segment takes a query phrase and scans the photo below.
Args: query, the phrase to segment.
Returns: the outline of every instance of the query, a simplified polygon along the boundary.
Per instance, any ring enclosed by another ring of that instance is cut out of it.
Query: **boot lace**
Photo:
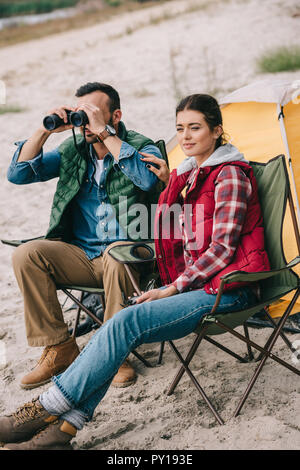
[[[38,361],[37,365],[38,363],[38,365],[42,363],[46,357],[50,349],[50,346],[49,346],[45,347],[45,348],[39,360]]]
[[[13,413],[13,416],[16,420],[18,424],[23,424],[27,422],[36,418],[44,416],[43,415],[44,410],[42,407],[38,407],[36,403],[38,399],[36,399],[31,402],[27,403],[26,403],[17,409],[15,413]]]
[[[51,367],[54,355],[55,355],[55,352],[51,346],[47,346],[44,350],[37,364],[37,365],[41,365],[44,361],[48,364],[49,367]]]

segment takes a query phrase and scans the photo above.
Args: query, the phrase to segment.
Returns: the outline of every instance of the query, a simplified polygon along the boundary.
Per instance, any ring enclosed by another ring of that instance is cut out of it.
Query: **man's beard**
[[[89,136],[85,135],[86,142],[89,144],[99,143],[98,137],[94,134],[93,134]],[[108,123],[109,126],[114,127],[113,124],[112,119],[112,115]],[[81,129],[82,134],[84,134],[83,129]]]
[[[89,136],[85,136],[86,142],[89,144],[93,144],[99,142],[99,141],[96,135],[92,134],[94,135]]]

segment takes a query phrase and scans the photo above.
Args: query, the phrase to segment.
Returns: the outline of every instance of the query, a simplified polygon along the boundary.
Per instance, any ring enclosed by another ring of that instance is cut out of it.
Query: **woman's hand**
[[[153,300],[157,300],[163,298],[169,297],[178,293],[177,289],[173,286],[172,285],[164,289],[153,289],[144,293],[137,299],[136,304],[140,304],[144,302],[149,302]]]
[[[170,172],[164,159],[156,157],[150,154],[143,152],[138,152],[145,157],[140,159],[147,163],[147,168],[151,171],[162,181],[167,185],[169,181],[170,173]],[[150,164],[153,163],[159,167],[157,168],[153,165]]]

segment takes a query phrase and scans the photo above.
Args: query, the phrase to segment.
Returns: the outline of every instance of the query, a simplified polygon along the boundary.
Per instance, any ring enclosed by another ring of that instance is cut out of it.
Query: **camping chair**
[[[105,292],[103,288],[98,288],[82,286],[74,285],[57,285],[57,290],[60,290],[77,305],[77,309],[75,321],[73,331],[71,336],[75,338],[76,334],[76,330],[79,323],[81,311],[84,311],[94,322],[100,326],[104,323],[90,310],[83,304],[83,298],[86,293],[99,295],[102,305],[104,312],[105,306]],[[10,246],[17,247],[22,244],[34,240],[40,240],[45,238],[43,237],[37,237],[35,238],[19,240],[9,240],[1,239],[2,243]],[[152,367],[152,364],[148,361],[135,350],[131,352],[138,359],[147,367]],[[76,291],[80,292],[80,297],[78,298],[74,295],[72,291]]]
[[[234,271],[223,276],[214,306],[209,314],[203,316],[195,331],[196,337],[187,355],[184,359],[172,340],[168,342],[181,364],[181,365],[166,394],[171,395],[174,391],[185,371],[214,415],[219,424],[225,424],[189,367],[190,363],[203,339],[243,362],[247,362],[253,358],[252,347],[259,351],[259,364],[253,376],[234,413],[234,418],[239,414],[267,359],[272,359],[299,376],[300,371],[271,352],[280,335],[292,352],[296,351],[282,331],[285,323],[295,304],[300,293],[299,277],[292,270],[300,261],[300,256],[287,263],[283,251],[282,236],[283,221],[288,201],[290,207],[295,235],[299,252],[300,254],[300,239],[289,183],[287,170],[284,156],[280,155],[265,163],[250,162],[258,184],[259,197],[263,214],[265,233],[265,242],[272,270],[265,272],[248,273],[241,271]],[[250,340],[246,322],[248,318],[292,291],[296,291],[279,322],[275,327],[266,343],[263,347]],[[225,284],[234,282],[258,283],[260,287],[261,297],[255,306],[234,313],[218,314],[218,307]],[[248,351],[248,359],[237,354],[211,338],[213,336],[223,334],[227,332],[246,343]],[[237,332],[234,328],[244,325],[244,335]]]
[[[131,242],[126,247],[118,246],[108,251],[111,252],[114,258],[118,260],[120,250],[120,262],[125,265],[126,270],[138,295],[140,295],[142,290],[147,289],[148,282],[158,280],[158,271],[156,267],[155,256],[154,242],[150,240],[146,244],[138,242],[137,243]],[[80,320],[81,311],[84,311],[95,323],[101,327],[103,323],[93,312],[84,305],[83,301],[85,293],[99,295],[103,309],[105,311],[105,292],[103,288],[97,288],[74,285],[57,285],[57,290],[60,290],[77,305],[77,311],[72,335],[75,339],[76,334],[76,330]],[[141,286],[137,285],[130,270],[130,265],[135,264],[140,264],[144,264],[143,272],[141,278]],[[1,239],[2,243],[11,246],[16,247],[23,243],[34,240],[40,240],[45,238],[43,236],[33,238],[18,240],[9,240]],[[160,140],[154,143],[159,149],[163,158],[169,167],[168,158],[164,140]],[[135,350],[131,353],[147,367],[152,367],[152,364],[148,361]],[[162,357],[163,347],[162,343],[158,361],[160,364]],[[80,292],[79,299],[74,295],[72,291]],[[165,184],[159,181],[162,191]],[[128,264],[126,261],[126,254],[128,257]],[[125,297],[123,302],[126,303]]]

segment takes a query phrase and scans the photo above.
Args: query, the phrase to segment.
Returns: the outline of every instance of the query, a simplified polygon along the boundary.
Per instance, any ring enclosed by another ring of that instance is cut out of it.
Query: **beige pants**
[[[24,305],[25,323],[28,342],[29,346],[47,346],[57,344],[64,341],[69,337],[68,326],[64,321],[61,307],[57,297],[57,284],[65,284],[104,288],[105,292],[106,305],[104,321],[110,318],[117,312],[122,309],[121,304],[123,303],[122,292],[128,297],[132,295],[134,290],[124,266],[116,261],[107,253],[108,249],[115,245],[127,242],[117,242],[110,245],[102,255],[92,260],[87,259],[84,251],[78,247],[64,242],[51,240],[30,241],[20,246],[13,253],[13,266],[16,278],[24,299]],[[139,282],[139,274],[137,270],[131,269],[135,279]]]

